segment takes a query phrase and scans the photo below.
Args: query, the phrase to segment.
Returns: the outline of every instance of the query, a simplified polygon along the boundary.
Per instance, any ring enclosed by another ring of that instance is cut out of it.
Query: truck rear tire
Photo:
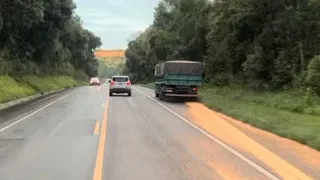
[[[155,97],[158,98],[159,98],[159,94],[157,93],[155,93]]]
[[[164,92],[160,92],[159,96],[159,100],[164,101],[165,101],[166,97]]]

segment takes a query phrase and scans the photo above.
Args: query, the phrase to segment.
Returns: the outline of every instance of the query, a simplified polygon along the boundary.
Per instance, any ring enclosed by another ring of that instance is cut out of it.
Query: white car
[[[90,86],[96,85],[100,86],[100,79],[97,77],[92,77],[90,80]]]
[[[111,80],[109,80],[110,85],[109,86],[109,96],[112,96],[114,92],[115,93],[127,93],[129,97],[130,95],[131,97],[131,82],[128,76],[113,76]]]

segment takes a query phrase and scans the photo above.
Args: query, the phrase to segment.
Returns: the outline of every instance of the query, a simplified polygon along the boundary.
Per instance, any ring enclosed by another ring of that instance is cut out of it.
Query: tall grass
[[[72,87],[85,84],[84,82],[79,82],[68,76],[50,76],[46,77],[30,76],[25,76],[17,79],[9,76],[0,76],[0,103],[2,103],[20,98],[38,93],[47,92],[53,90],[57,90],[59,89]]]
[[[319,136],[320,128],[320,103],[318,97],[314,97],[311,105],[306,105],[304,98],[304,92],[299,90],[282,92],[255,92],[240,88],[218,87],[203,87],[200,91],[201,100],[208,107],[228,115],[262,129],[269,131],[286,138],[292,139],[316,149],[320,150],[320,134]]]

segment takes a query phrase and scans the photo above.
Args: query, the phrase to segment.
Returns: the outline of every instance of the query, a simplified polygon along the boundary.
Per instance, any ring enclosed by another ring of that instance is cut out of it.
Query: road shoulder
[[[186,107],[190,118],[191,123],[195,124],[209,133],[219,138],[224,142],[231,145],[251,157],[256,161],[263,163],[279,173],[285,178],[298,178],[311,179],[313,178],[320,179],[318,172],[320,172],[320,156],[319,152],[312,149],[304,145],[294,142],[295,141],[285,139],[267,132],[253,127],[231,118],[226,119],[226,116],[216,112],[207,108],[200,103],[186,103]],[[153,90],[143,87],[139,87],[140,90],[148,93],[152,97]],[[247,144],[250,141],[253,149],[250,149]],[[268,133],[272,135],[272,139],[267,135]],[[264,133],[259,133],[259,137],[257,134],[258,131]],[[244,139],[240,139],[241,135]],[[285,171],[291,172],[287,174]],[[288,143],[284,143],[285,140]],[[280,163],[281,165],[275,163]]]
[[[76,91],[76,90],[81,87],[76,87],[74,88],[62,89],[48,92],[46,93],[28,97],[22,100],[15,100],[15,101],[4,108],[0,110],[0,129],[7,126],[12,123],[13,123],[17,120],[47,105],[51,101],[69,93],[69,92]]]
[[[222,118],[254,140],[278,155],[293,165],[297,167],[308,174],[309,174],[316,179],[320,179],[320,152],[309,147],[292,140],[281,137],[267,131],[259,129],[235,119],[219,113]]]

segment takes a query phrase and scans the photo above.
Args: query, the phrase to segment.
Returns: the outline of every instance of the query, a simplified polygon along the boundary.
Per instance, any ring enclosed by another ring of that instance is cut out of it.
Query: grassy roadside
[[[76,86],[83,85],[86,83],[77,81],[70,77],[66,76],[41,77],[31,76],[26,76],[18,79],[8,76],[0,76],[0,103],[2,103],[38,93],[51,91],[52,90],[56,90],[64,88],[74,87]]]
[[[229,87],[221,87],[205,86],[200,89],[200,96],[203,103],[210,108],[235,118],[259,128],[269,131],[283,137],[289,138],[314,148],[320,150],[320,101],[319,97],[312,97],[313,101],[312,105],[306,105],[304,102],[304,92],[298,91],[276,92],[263,92],[265,93],[251,91],[238,87],[231,88]],[[144,84],[143,87],[153,88],[154,84],[150,83],[151,84]]]

